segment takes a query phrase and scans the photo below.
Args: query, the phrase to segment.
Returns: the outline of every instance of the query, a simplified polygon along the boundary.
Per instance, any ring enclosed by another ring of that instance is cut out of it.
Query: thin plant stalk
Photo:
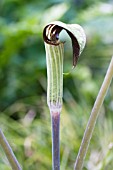
[[[52,124],[51,122],[52,126],[52,156],[53,154],[52,158],[52,162],[53,168],[55,170],[60,170],[60,143],[59,134],[60,130],[59,132],[60,128],[60,113],[58,112],[54,113],[56,112],[53,113],[52,111],[51,116],[51,120]]]
[[[12,170],[22,170],[22,169],[14,154],[8,142],[1,129],[0,130],[0,144],[2,147],[7,157],[12,168]]]
[[[82,170],[83,165],[84,161],[88,148],[92,135],[96,122],[97,118],[99,114],[100,109],[102,105],[108,89],[109,89],[110,84],[113,76],[113,56],[112,58],[106,74],[104,80],[97,97],[92,110],[91,113],[86,129],[84,133],[84,134],[81,144],[78,154],[77,158],[75,163],[74,170]]]

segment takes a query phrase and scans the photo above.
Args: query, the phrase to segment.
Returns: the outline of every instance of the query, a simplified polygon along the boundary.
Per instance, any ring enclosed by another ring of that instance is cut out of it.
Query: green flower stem
[[[7,157],[12,168],[12,170],[22,170],[22,169],[19,164],[10,146],[2,131],[0,128],[0,144],[2,147]]]
[[[87,126],[85,131],[84,134],[81,145],[79,151],[77,158],[75,163],[74,170],[81,170],[83,166],[83,164],[88,148],[92,135],[96,122],[97,118],[99,114],[100,109],[102,105],[106,94],[111,82],[113,75],[113,56],[112,58],[109,66],[104,80],[97,97],[92,110]]]
[[[51,116],[52,134],[52,164],[53,170],[60,170],[60,147],[59,136],[60,118],[60,114],[62,106],[63,85],[63,63],[64,47],[63,43],[61,43],[58,45],[53,45],[45,43],[46,54],[47,68],[48,85],[47,90],[47,103],[49,107]]]

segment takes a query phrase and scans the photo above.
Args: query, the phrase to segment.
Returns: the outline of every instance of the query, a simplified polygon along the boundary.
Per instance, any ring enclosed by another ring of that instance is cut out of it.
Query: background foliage
[[[46,74],[46,65],[44,45],[42,36],[42,32],[45,25],[47,23],[54,20],[60,20],[67,23],[77,23],[84,27],[87,37],[87,44],[85,49],[79,60],[78,65],[68,76],[64,76],[64,103],[61,118],[61,170],[69,170],[73,169],[74,162],[78,151],[85,127],[92,107],[97,94],[102,82],[111,57],[113,54],[113,1],[101,0],[72,0],[68,1],[58,0],[50,0],[46,1],[42,0],[0,0],[0,126],[4,132],[16,155],[24,170],[34,170],[39,169],[44,170],[51,169],[51,132],[49,111],[46,104],[46,83],[47,79]],[[98,120],[84,165],[84,170],[111,170],[113,167],[113,116],[113,83],[112,83],[107,95]],[[64,68],[65,72],[67,72],[71,69],[72,63],[72,56],[70,48],[68,44],[65,51]],[[0,149],[0,169],[6,170],[10,170],[8,162],[1,148]]]

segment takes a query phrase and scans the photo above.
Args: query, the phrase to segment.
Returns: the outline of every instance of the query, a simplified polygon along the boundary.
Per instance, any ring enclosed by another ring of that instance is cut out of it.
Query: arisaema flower
[[[76,24],[66,24],[59,21],[54,21],[45,26],[43,33],[43,38],[44,38],[46,54],[47,68],[47,103],[49,107],[51,116],[52,128],[52,150],[53,166],[53,170],[60,170],[60,163],[59,144],[59,132],[60,118],[60,114],[62,106],[63,86],[63,60],[65,56],[64,55],[64,43],[66,42],[62,42],[59,37],[62,30],[64,30],[67,32],[71,39],[73,52],[72,61],[73,67],[75,67],[77,63],[79,57],[85,46],[86,41],[86,37],[83,29],[80,25]]]

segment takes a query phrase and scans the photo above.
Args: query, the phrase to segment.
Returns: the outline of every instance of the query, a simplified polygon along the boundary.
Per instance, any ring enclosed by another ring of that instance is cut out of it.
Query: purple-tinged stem
[[[55,170],[60,170],[60,144],[59,140],[60,136],[59,138],[60,134],[59,136],[60,122],[60,112],[56,111],[52,111],[51,114],[51,118],[52,132],[52,169]]]

